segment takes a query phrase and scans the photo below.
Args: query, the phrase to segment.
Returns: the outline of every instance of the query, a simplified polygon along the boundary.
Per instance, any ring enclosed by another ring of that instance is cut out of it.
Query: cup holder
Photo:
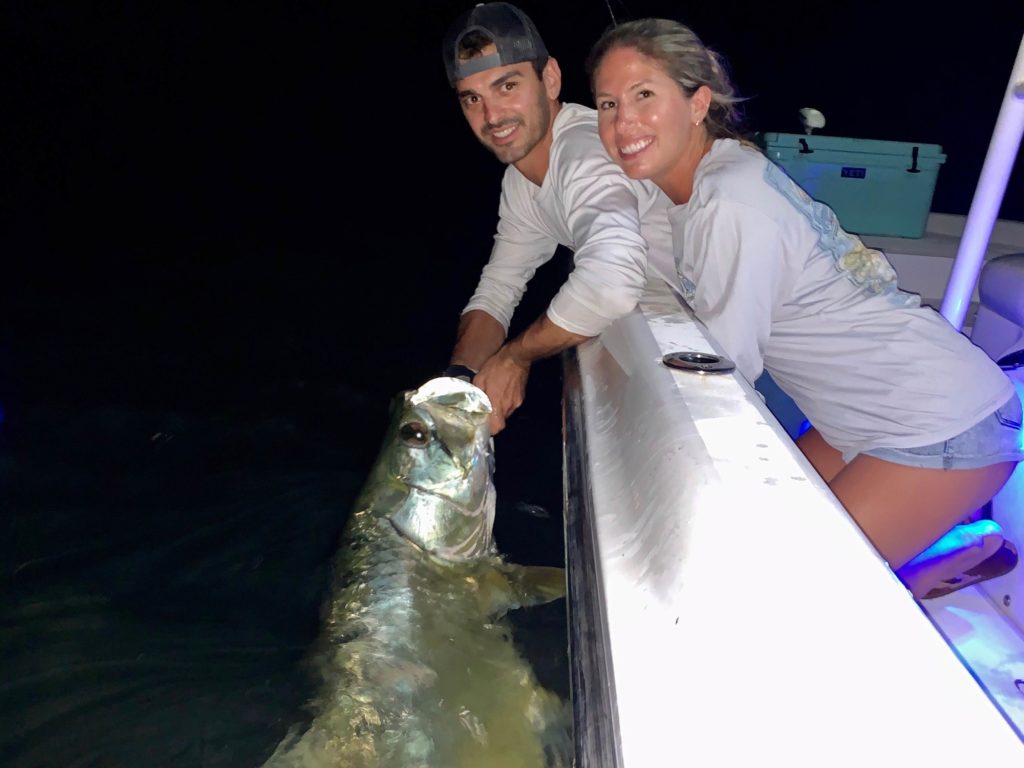
[[[666,355],[662,358],[663,364],[671,368],[704,375],[729,373],[735,370],[735,364],[730,360],[724,357],[708,353],[692,352],[679,352]]]

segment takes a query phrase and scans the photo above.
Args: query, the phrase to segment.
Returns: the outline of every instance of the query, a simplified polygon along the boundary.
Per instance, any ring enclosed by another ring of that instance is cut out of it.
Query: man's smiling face
[[[544,137],[551,122],[551,111],[549,87],[537,74],[531,62],[520,63],[488,69],[465,78],[456,83],[456,90],[465,117],[479,140],[504,164],[514,164],[527,157]],[[483,56],[496,51],[491,44],[480,51]]]

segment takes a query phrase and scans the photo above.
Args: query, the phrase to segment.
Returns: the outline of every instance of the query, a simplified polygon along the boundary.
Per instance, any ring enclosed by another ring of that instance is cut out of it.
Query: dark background
[[[377,450],[391,397],[446,365],[458,316],[490,251],[502,167],[472,138],[446,81],[438,50],[445,26],[470,2],[397,0],[357,7],[341,2],[8,2],[2,15],[8,33],[0,237],[0,599],[0,762],[9,765],[253,765],[302,714],[312,686],[300,663],[315,633],[333,551],[345,514]],[[752,130],[799,132],[798,108],[822,109],[831,135],[941,144],[949,158],[939,173],[933,210],[966,214],[1024,26],[1022,5],[984,0],[941,12],[932,4],[842,2],[680,3],[565,0],[524,3],[562,67],[564,100],[590,104],[581,61],[610,20],[659,15],[681,19],[727,57]],[[562,559],[558,361],[535,365],[526,405],[497,440],[498,544],[515,561],[555,564]],[[519,619],[519,638],[552,688],[564,688],[564,637],[557,612]],[[565,270],[564,253],[538,274],[512,327],[516,331],[542,312]],[[1002,217],[1024,220],[1024,177],[1019,161],[1003,204]]]
[[[35,311],[79,326],[85,314],[117,313],[115,328],[174,317],[174,337],[201,337],[214,355],[225,351],[217,345],[258,344],[258,326],[278,310],[294,313],[301,345],[320,335],[354,368],[365,359],[414,380],[446,355],[459,309],[475,283],[493,229],[501,168],[468,132],[445,80],[438,43],[446,24],[468,2],[399,0],[358,7],[342,2],[86,3],[8,3],[7,25],[14,37],[13,95],[5,117],[10,136],[3,206],[7,212],[5,305],[29,291],[47,303]],[[980,0],[946,13],[929,4],[843,2],[717,3],[563,0],[525,3],[563,67],[565,100],[591,104],[581,62],[614,13],[620,18],[665,14],[686,21],[727,57],[754,130],[799,131],[797,109],[811,104],[825,112],[828,134],[941,144],[949,157],[939,174],[933,208],[966,214],[1024,25],[1024,11],[1014,3]],[[1018,164],[1002,209],[1005,218],[1024,219],[1024,179]],[[213,301],[226,326],[214,327],[189,309]],[[306,363],[306,349],[291,351]]]
[[[445,78],[439,55],[439,37],[466,0],[402,0],[365,4],[296,1],[287,3],[23,2],[6,4],[5,16],[13,41],[12,91],[4,117],[8,136],[2,205],[10,221],[1,234],[7,275],[0,285],[3,312],[16,320],[13,344],[28,330],[104,341],[103,348],[62,360],[54,354],[41,381],[17,370],[0,381],[30,394],[63,384],[70,372],[81,384],[119,369],[122,391],[170,400],[203,387],[203,368],[232,360],[242,369],[252,359],[296,373],[330,370],[357,390],[370,375],[380,395],[410,384],[446,361],[459,310],[472,290],[489,249],[502,168],[468,132]],[[611,18],[669,15],[689,23],[729,60],[752,130],[799,131],[797,109],[811,104],[824,112],[832,135],[941,144],[949,158],[940,171],[933,209],[966,214],[1024,25],[1020,4],[981,0],[941,12],[933,4],[844,2],[714,3],[565,0],[525,3],[563,67],[565,100],[591,104],[581,62]],[[128,368],[118,345],[126,332],[154,349],[186,351],[195,360],[174,370]],[[1024,219],[1024,176],[1018,162],[1002,210],[1004,218]],[[540,311],[558,282],[557,267],[532,290],[518,326]]]

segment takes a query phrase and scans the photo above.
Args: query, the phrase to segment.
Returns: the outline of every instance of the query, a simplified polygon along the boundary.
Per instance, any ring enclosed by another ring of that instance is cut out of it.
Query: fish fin
[[[566,580],[565,569],[545,566],[525,566],[516,564],[504,563],[498,569],[505,577],[509,585],[512,607],[525,607],[542,604],[566,597]]]

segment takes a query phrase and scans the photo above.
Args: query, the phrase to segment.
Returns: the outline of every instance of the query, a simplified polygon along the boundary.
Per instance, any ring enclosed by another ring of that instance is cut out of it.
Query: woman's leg
[[[897,571],[933,544],[972,511],[983,505],[1004,485],[1016,465],[1011,461],[971,470],[949,470],[909,467],[861,454],[832,478],[829,484],[836,496],[893,569]],[[1001,536],[972,536],[968,532],[961,548],[954,548],[948,553],[917,563],[904,582],[917,598],[922,596],[941,580],[955,576],[986,558],[1001,544]]]
[[[796,440],[796,444],[821,477],[828,483],[846,466],[841,453],[826,442],[824,440],[815,428],[811,427]]]
[[[811,428],[795,442],[815,469],[823,478],[915,597],[921,597],[942,580],[957,576],[994,554],[1003,543],[1000,527],[978,519],[978,515],[972,513],[991,499],[1007,479],[1014,465],[1010,464],[987,468],[974,478],[969,474],[980,470],[917,470],[866,456],[858,456],[850,466],[857,465],[857,469],[844,478],[838,492],[833,482],[847,467],[840,452],[825,442],[816,429]],[[976,496],[982,499],[975,506],[945,496],[945,484],[933,491],[940,498],[937,504],[927,495],[921,496],[916,489],[920,483],[930,487],[932,475],[906,476],[902,470],[946,474],[946,480],[958,487],[961,495]],[[946,501],[956,510],[962,502],[964,513],[950,512],[958,523],[970,523],[942,527],[941,522],[946,516]],[[891,485],[870,487],[894,474],[900,479]],[[907,557],[905,553],[929,536],[933,536]],[[931,511],[918,518],[916,514],[926,504]],[[875,474],[879,464],[885,474]],[[869,493],[860,490],[866,483]]]

